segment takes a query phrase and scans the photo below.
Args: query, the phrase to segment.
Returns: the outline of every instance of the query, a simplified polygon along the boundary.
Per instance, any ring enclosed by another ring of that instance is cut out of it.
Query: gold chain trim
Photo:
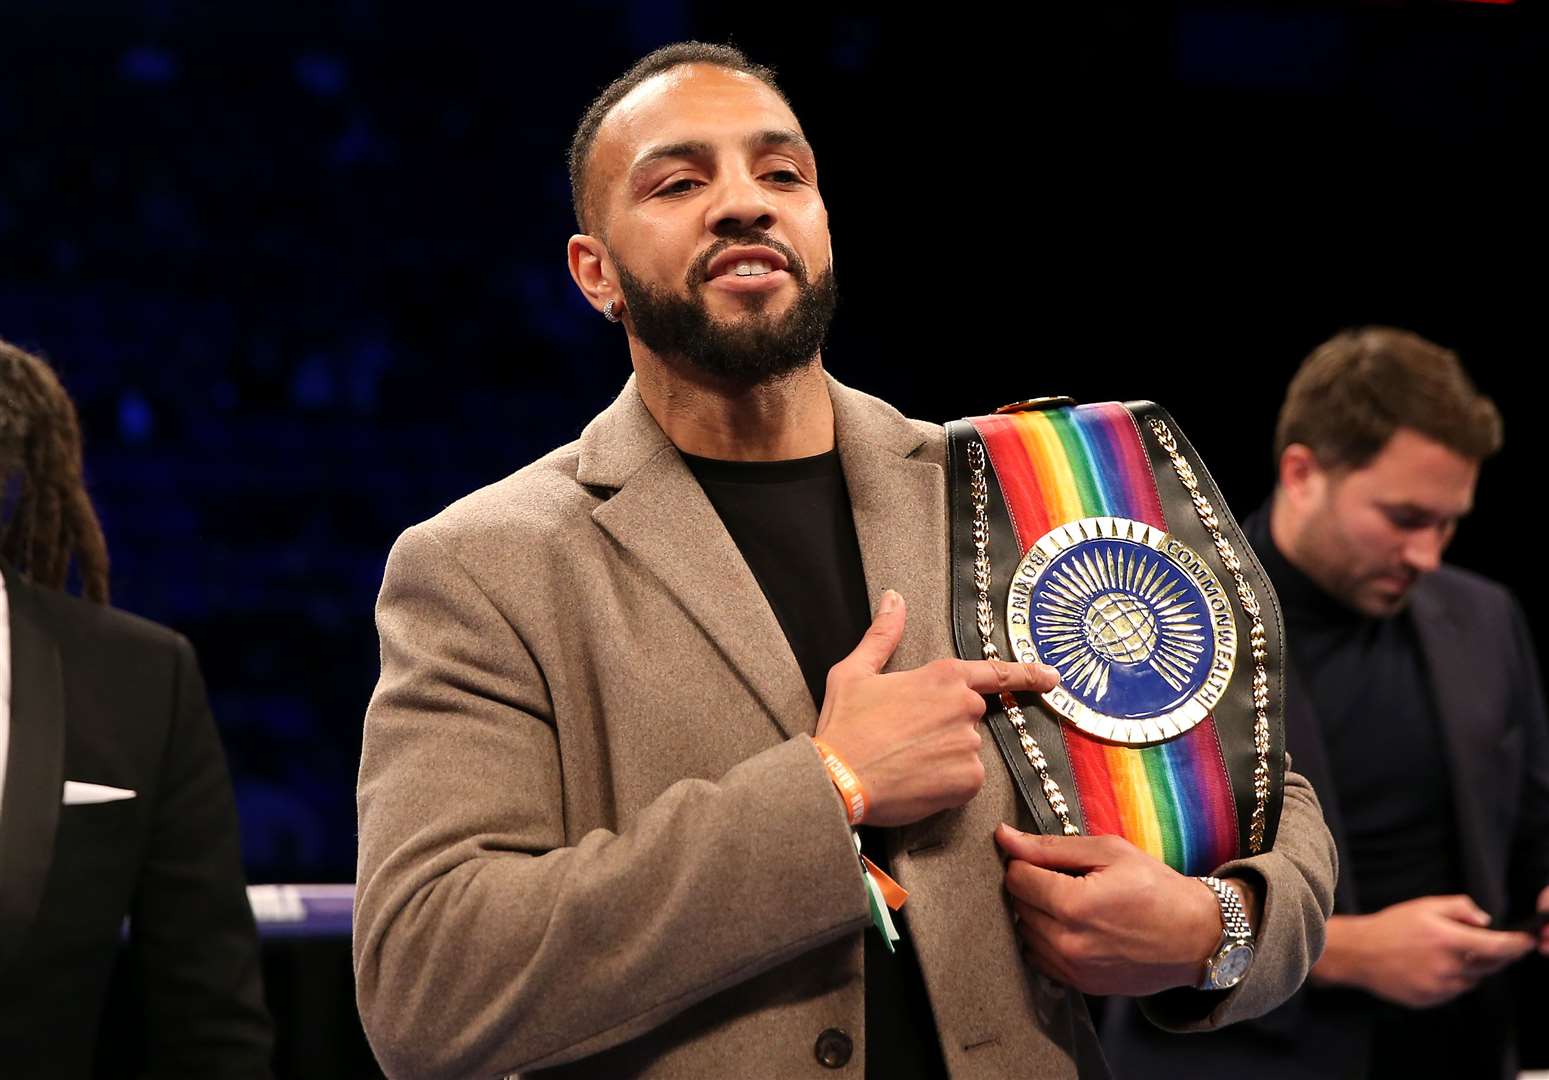
[[[1159,445],[1169,457],[1175,473],[1188,492],[1202,524],[1209,533],[1223,563],[1234,578],[1239,601],[1252,620],[1250,635],[1251,652],[1255,663],[1253,682],[1254,724],[1254,740],[1257,757],[1254,773],[1254,790],[1255,802],[1250,827],[1249,848],[1251,855],[1262,852],[1265,837],[1269,788],[1269,727],[1268,714],[1269,692],[1265,661],[1267,657],[1267,636],[1257,596],[1242,571],[1242,565],[1230,542],[1220,529],[1220,522],[1211,504],[1200,490],[1197,478],[1189,463],[1180,455],[1176,441],[1167,425],[1157,417],[1149,417],[1148,424]]]
[[[998,661],[1001,657],[993,641],[994,615],[990,597],[991,571],[988,557],[989,527],[987,515],[987,489],[984,448],[977,440],[968,442],[967,450],[971,473],[971,494],[973,505],[974,578],[977,595],[976,623],[981,638],[983,655],[986,660]],[[1079,830],[1071,820],[1067,803],[1058,783],[1050,773],[1047,760],[1034,736],[1029,732],[1023,712],[1012,693],[1001,692],[1000,703],[1017,734],[1024,754],[1040,779],[1044,796],[1061,823],[1064,836],[1079,835]]]

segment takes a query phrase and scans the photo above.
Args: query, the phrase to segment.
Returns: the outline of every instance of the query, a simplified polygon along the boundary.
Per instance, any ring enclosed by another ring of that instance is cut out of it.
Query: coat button
[[[842,1030],[832,1028],[824,1030],[818,1037],[813,1051],[819,1063],[826,1067],[836,1069],[844,1067],[851,1059],[853,1052],[853,1043],[849,1035]]]

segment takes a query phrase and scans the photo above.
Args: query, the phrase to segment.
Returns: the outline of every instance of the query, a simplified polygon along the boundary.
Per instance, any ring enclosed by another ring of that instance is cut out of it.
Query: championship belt
[[[954,635],[960,657],[1045,662],[1059,671],[1061,683],[1047,694],[1002,694],[985,718],[1041,833],[1120,835],[1185,875],[1205,875],[1232,858],[1268,851],[1274,843],[1284,782],[1283,637],[1279,604],[1267,577],[1198,457],[1167,412],[1149,401],[1076,406],[1067,397],[1026,402],[948,425]]]

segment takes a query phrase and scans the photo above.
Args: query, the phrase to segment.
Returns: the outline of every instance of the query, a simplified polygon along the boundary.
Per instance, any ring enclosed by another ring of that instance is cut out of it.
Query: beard
[[[812,281],[804,264],[789,248],[762,235],[743,235],[721,239],[702,255],[687,275],[687,296],[646,283],[617,263],[619,282],[638,339],[660,357],[682,363],[719,380],[747,387],[778,379],[806,365],[817,355],[825,340],[838,299],[832,266]],[[743,295],[749,312],[732,320],[718,320],[710,314],[702,293],[711,260],[729,247],[750,244],[765,246],[780,252],[797,287],[797,297],[783,316],[767,313],[770,295],[757,293]]]

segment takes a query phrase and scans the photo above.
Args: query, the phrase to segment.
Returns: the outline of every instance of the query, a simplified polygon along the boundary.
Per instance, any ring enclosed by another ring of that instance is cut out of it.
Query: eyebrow
[[[776,147],[789,147],[812,155],[812,147],[801,133],[790,129],[763,131],[750,137],[746,142],[750,149],[764,149]]]
[[[1384,510],[1391,513],[1399,513],[1412,514],[1432,519],[1449,520],[1457,520],[1470,515],[1474,508],[1472,502],[1455,513],[1439,513],[1428,507],[1408,501],[1395,503],[1381,503]]]
[[[631,173],[636,174],[651,164],[664,159],[675,158],[704,158],[712,155],[713,149],[709,142],[701,140],[686,140],[651,148],[639,157],[630,169]],[[744,139],[744,146],[751,151],[782,147],[788,147],[812,155],[812,149],[809,143],[799,132],[788,129],[775,129],[752,133]]]

